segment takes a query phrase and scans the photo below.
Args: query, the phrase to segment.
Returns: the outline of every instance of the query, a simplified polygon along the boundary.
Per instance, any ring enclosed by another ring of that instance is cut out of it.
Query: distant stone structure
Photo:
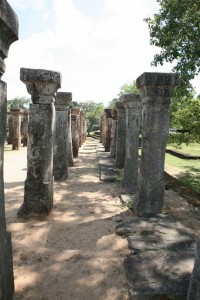
[[[72,95],[71,93],[63,92],[58,92],[56,96],[55,106],[56,112],[56,124],[54,142],[54,150],[53,167],[53,171],[54,179],[60,181],[65,180],[68,176],[68,131],[69,133],[68,124],[68,116],[69,104],[72,99]]]
[[[12,146],[12,150],[19,150],[21,147],[21,142],[22,138],[21,131],[21,121],[22,123],[21,117],[22,113],[23,113],[21,109],[15,108],[11,108],[10,111],[10,113],[7,113],[11,115],[10,122],[10,127],[12,139],[11,142]]]
[[[6,138],[7,108],[7,85],[1,78],[5,71],[5,65],[4,60],[8,55],[10,45],[18,39],[18,19],[16,15],[6,0],[0,0],[0,300],[12,300],[14,292],[13,266],[12,257],[12,253],[11,234],[7,231],[6,224],[5,210],[4,193],[4,181],[3,177],[4,155],[4,146]]]
[[[112,121],[111,122],[110,142],[110,156],[113,158],[117,157],[116,156],[116,150],[117,134],[117,111],[116,109],[112,109],[111,114]]]
[[[79,148],[80,144],[80,133],[79,135],[80,129],[80,109],[78,108],[75,108],[71,109],[71,123],[72,139],[73,157],[76,158],[78,157]]]
[[[116,167],[120,169],[121,169],[124,167],[125,157],[125,152],[126,134],[126,116],[125,109],[122,102],[121,103],[122,98],[119,99],[121,100],[116,102],[117,116],[117,135],[116,154]]]
[[[27,146],[28,136],[28,130],[29,116],[29,112],[28,110],[24,110],[23,113],[23,122],[22,129],[23,143],[23,147],[26,147]]]
[[[47,214],[51,211],[53,204],[53,149],[55,120],[55,94],[61,85],[61,74],[53,71],[38,69],[32,69],[20,68],[20,80],[25,83],[28,91],[31,96],[32,104],[30,104],[29,133],[28,131],[29,141],[27,151],[27,177],[25,183],[25,188],[24,201],[18,212],[18,217],[26,218],[36,214]]]
[[[71,109],[69,109],[68,112],[68,143],[67,147],[68,159],[68,165],[69,167],[73,167],[74,164],[73,159],[73,155],[72,140],[72,133],[71,118]]]
[[[124,185],[129,193],[136,193],[138,186],[138,159],[139,141],[139,137],[141,122],[141,103],[140,96],[135,94],[126,94],[121,97],[121,100],[124,106],[126,114],[126,133],[125,152],[124,175]]]
[[[162,212],[164,197],[164,164],[167,138],[169,130],[169,108],[173,91],[178,82],[178,75],[171,73],[144,73],[136,80],[137,88],[139,89],[142,102],[142,142],[141,146],[142,150],[141,157],[141,163],[138,181],[139,185],[139,191],[135,200],[134,208],[138,215],[155,215]]]

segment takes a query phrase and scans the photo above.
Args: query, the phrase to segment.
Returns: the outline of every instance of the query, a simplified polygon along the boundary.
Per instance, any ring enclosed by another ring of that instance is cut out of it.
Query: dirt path
[[[118,220],[126,221],[131,219],[133,215],[131,211],[121,206],[119,195],[123,191],[119,184],[111,183],[104,183],[99,181],[96,151],[97,142],[88,139],[80,151],[79,159],[75,159],[75,166],[69,170],[69,179],[64,182],[55,182],[55,198],[53,211],[46,219],[21,221],[16,218],[17,211],[23,201],[23,182],[26,177],[26,147],[18,151],[5,151],[5,178],[6,212],[8,228],[12,233],[14,268],[16,300],[122,300],[128,299],[127,286],[123,264],[123,260],[129,253],[126,239],[115,235],[115,228]],[[183,224],[194,229],[197,235],[200,235],[200,208],[195,207],[174,191],[166,189],[164,207],[163,212],[173,216]]]
[[[13,251],[16,299],[45,300],[83,300],[128,299],[127,286],[123,265],[123,261],[128,252],[126,240],[115,235],[116,221],[121,218],[126,219],[131,218],[131,212],[121,206],[119,196],[120,188],[117,184],[99,182],[96,149],[96,142],[89,140],[80,150],[80,156],[75,161],[75,166],[69,170],[69,179],[64,182],[55,182],[55,198],[53,211],[45,220],[39,220],[19,221],[16,217],[16,213],[23,200],[23,182],[26,176],[26,148],[19,151],[5,151],[5,182],[6,208],[8,229],[12,232]]]

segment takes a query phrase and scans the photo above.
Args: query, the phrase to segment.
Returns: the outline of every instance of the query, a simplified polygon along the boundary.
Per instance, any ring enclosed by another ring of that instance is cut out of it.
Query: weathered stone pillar
[[[80,125],[80,109],[71,109],[71,121],[72,139],[73,157],[78,157],[79,147],[79,141],[80,135],[79,137]]]
[[[1,78],[5,71],[5,65],[4,60],[8,55],[9,48],[12,43],[18,39],[18,20],[16,15],[8,3],[4,0],[0,0],[0,300],[12,300],[14,291],[13,267],[12,258],[12,253],[11,234],[7,231],[6,226],[5,210],[4,193],[4,177],[3,173],[4,159],[4,146],[6,138],[7,108],[7,84],[1,80]]]
[[[104,117],[102,114],[100,121],[100,143],[103,143],[103,123]]]
[[[18,217],[27,217],[36,214],[46,214],[51,211],[53,204],[53,137],[55,125],[55,108],[54,104],[55,100],[55,94],[60,87],[61,79],[60,73],[47,70],[37,69],[29,69],[21,68],[20,73],[20,80],[25,83],[28,91],[31,95],[32,104],[30,104],[30,114],[28,135],[29,135],[27,151],[27,159],[28,163],[27,168],[27,177],[25,183],[25,187],[24,202],[18,212]]]
[[[138,157],[139,141],[139,137],[141,118],[141,103],[140,96],[135,94],[126,94],[121,97],[121,100],[124,106],[126,114],[126,135],[125,152],[124,175],[124,185],[128,192],[135,193],[137,189],[138,183],[137,184],[138,176]]]
[[[122,168],[124,167],[125,155],[125,150],[126,132],[126,116],[125,109],[122,102],[121,101],[117,101],[116,103],[117,115],[117,137],[116,156],[116,167],[121,169]]]
[[[106,109],[104,110],[105,112],[105,152],[109,152],[110,151],[111,133],[111,126],[112,122],[111,109]]]
[[[177,84],[179,75],[170,73],[144,73],[135,81],[140,92],[142,103],[142,142],[141,147],[142,147],[140,171],[138,181],[139,187],[139,191],[134,203],[136,212],[140,215],[155,215],[162,212],[164,197],[164,164],[166,145],[166,141],[169,130],[169,108],[172,95],[174,88]]]
[[[21,109],[17,109],[13,108],[10,111],[10,112],[12,115],[12,135],[13,133],[12,142],[12,150],[19,150],[21,147],[21,138],[22,140],[21,133],[21,116],[22,112]]]
[[[7,140],[8,144],[12,144],[13,137],[13,133],[12,118],[12,114],[9,112],[7,113],[8,117],[8,136]]]
[[[79,147],[81,147],[83,143],[83,122],[84,114],[82,110],[80,110],[80,122],[79,137]]]
[[[197,239],[196,253],[195,257],[194,266],[191,277],[190,282],[187,298],[187,300],[199,300],[200,298],[200,238]]]
[[[117,110],[115,109],[114,108],[111,112],[112,122],[111,127],[111,131],[110,138],[111,136],[110,149],[110,156],[113,158],[117,157],[116,156],[116,148],[117,132]]]
[[[69,167],[73,167],[74,163],[73,162],[73,156],[72,141],[72,136],[71,121],[71,108],[68,113],[68,148],[67,146],[68,150],[68,165]]]
[[[69,103],[72,99],[72,94],[70,93],[62,92],[58,92],[56,96],[55,106],[56,112],[56,125],[55,127],[54,146],[53,171],[54,179],[57,180],[65,180],[68,176],[68,113]]]
[[[26,147],[27,146],[28,132],[29,115],[29,111],[28,110],[24,110],[23,115],[23,147]]]

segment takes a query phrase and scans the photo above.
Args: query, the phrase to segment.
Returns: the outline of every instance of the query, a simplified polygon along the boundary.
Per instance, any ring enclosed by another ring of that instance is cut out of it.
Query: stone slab
[[[97,153],[99,160],[99,176],[101,181],[115,182],[116,180],[116,176],[120,174],[119,173],[115,166],[115,159],[110,157],[110,153],[108,152],[99,152]]]
[[[124,264],[129,286],[129,299],[137,300],[162,299],[187,299],[187,293],[194,261],[194,251],[164,251],[149,251],[130,256],[124,260]]]
[[[122,203],[126,205],[126,204],[129,205],[134,202],[134,195],[128,194],[121,194],[120,197]]]
[[[166,237],[168,237],[174,235],[187,235],[193,237],[195,232],[191,229],[183,225],[174,218],[174,217],[162,214],[161,214],[156,217],[149,218],[141,217],[133,217],[132,221],[126,222],[117,226],[116,231],[117,235],[119,230],[123,228],[126,233],[130,235],[138,234],[140,235],[159,234],[159,233]]]

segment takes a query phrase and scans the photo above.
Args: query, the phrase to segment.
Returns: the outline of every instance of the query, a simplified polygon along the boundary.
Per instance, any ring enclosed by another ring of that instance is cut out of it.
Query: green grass
[[[181,169],[181,171],[180,175],[177,176],[178,180],[192,188],[195,191],[200,193],[200,160],[187,160],[175,157],[175,156],[168,154],[166,154],[165,159],[165,164],[176,168]]]
[[[168,144],[167,147],[167,149],[177,150],[183,153],[188,154],[195,155],[199,155],[200,157],[200,144],[194,143],[188,145],[184,144],[180,144],[182,145],[178,147],[176,147],[172,144]]]

